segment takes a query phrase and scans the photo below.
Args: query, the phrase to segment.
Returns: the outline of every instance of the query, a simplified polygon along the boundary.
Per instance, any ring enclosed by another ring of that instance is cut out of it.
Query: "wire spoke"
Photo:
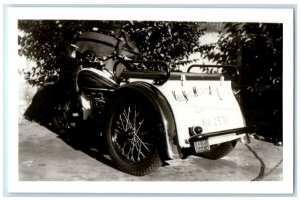
[[[136,106],[132,106],[128,105],[128,106],[121,110],[116,120],[114,133],[115,137],[114,141],[116,144],[116,146],[119,150],[120,154],[122,154],[125,159],[132,162],[139,162],[145,160],[151,153],[153,146],[153,144],[149,142],[149,133],[148,122],[144,119],[146,114],[147,114],[145,110],[139,110]]]

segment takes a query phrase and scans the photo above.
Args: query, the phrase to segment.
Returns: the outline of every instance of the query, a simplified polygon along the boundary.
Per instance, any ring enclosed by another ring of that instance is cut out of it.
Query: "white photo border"
[[[62,6],[58,5],[31,5],[27,6],[21,5],[4,5],[4,42],[4,64],[4,109],[4,116],[6,119],[4,125],[4,161],[6,164],[4,167],[4,181],[5,189],[9,195],[35,194],[39,195],[44,194],[71,194],[75,195],[88,193],[93,195],[110,194],[140,194],[144,195],[153,194],[174,194],[207,195],[248,195],[252,194],[261,195],[291,195],[294,193],[295,179],[294,154],[295,146],[294,114],[295,60],[294,55],[295,29],[294,20],[295,12],[295,8],[290,5],[282,6],[282,8],[264,6],[260,8],[257,6],[250,7],[236,6],[222,8],[194,6],[177,6],[167,5],[163,6],[159,5],[150,7],[136,6],[121,7],[115,6],[102,6],[66,5]],[[17,73],[16,62],[18,44],[17,41],[17,21],[20,19],[74,19],[89,20],[93,19],[106,20],[158,20],[187,21],[224,22],[248,22],[283,23],[284,27],[283,34],[283,98],[284,105],[283,116],[284,143],[283,152],[283,181],[269,182],[230,182],[230,186],[227,182],[134,182],[130,181],[130,185],[126,182],[49,182],[26,182],[18,180],[18,96],[18,87],[14,83],[18,82]],[[156,11],[154,16],[150,11]],[[218,16],[212,15],[212,13],[218,13]]]

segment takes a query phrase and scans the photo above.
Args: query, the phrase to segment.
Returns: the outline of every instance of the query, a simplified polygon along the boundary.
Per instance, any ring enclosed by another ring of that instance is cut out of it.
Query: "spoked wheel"
[[[62,134],[73,128],[74,128],[74,123],[71,110],[71,102],[69,101],[65,101],[67,102],[58,103],[54,106],[54,110],[52,116],[52,125],[55,130],[56,131],[60,134]]]
[[[109,120],[107,126],[107,142],[109,153],[119,169],[129,174],[138,176],[142,176],[150,173],[157,169],[162,163],[157,150],[157,145],[159,134],[159,123],[158,119],[150,105],[143,103],[143,100],[126,99],[125,97],[119,97],[112,105],[112,110],[109,111]]]

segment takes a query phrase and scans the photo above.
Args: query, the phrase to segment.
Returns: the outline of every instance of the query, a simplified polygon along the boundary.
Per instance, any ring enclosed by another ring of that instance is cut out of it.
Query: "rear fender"
[[[178,158],[182,156],[179,146],[177,136],[177,131],[175,122],[173,114],[170,105],[166,99],[159,90],[152,85],[148,83],[144,82],[133,82],[122,86],[119,89],[115,90],[115,98],[120,93],[125,93],[130,96],[136,94],[140,95],[152,104],[154,108],[159,115],[163,123],[164,131],[162,138],[161,146],[159,147],[159,151],[163,160],[165,160]]]

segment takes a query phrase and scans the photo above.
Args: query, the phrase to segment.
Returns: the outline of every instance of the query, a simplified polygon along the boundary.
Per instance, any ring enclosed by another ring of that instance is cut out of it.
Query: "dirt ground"
[[[101,147],[100,139],[94,137],[87,132],[81,134],[79,138],[72,136],[60,136],[46,128],[36,123],[24,120],[19,123],[19,180],[22,181],[262,181],[283,181],[282,147],[263,141],[252,139],[250,144],[246,145],[239,142],[235,148],[230,154],[219,160],[210,160],[193,156],[183,159],[179,159],[168,161],[155,172],[142,177],[138,177],[126,174],[116,169],[109,157]]]

